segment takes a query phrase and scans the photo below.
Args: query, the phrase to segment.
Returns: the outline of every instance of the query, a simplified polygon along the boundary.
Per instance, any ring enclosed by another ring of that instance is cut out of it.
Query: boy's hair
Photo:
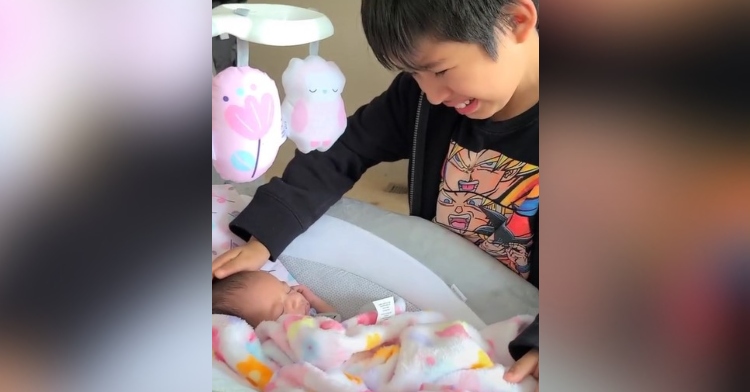
[[[239,290],[246,288],[246,284],[241,278],[241,274],[237,273],[226,277],[222,279],[213,278],[212,283],[212,314],[220,314],[241,317],[239,314],[239,310],[231,303],[230,299],[233,293]]]
[[[518,0],[362,0],[361,15],[365,36],[377,59],[385,68],[392,70],[405,67],[417,70],[419,66],[413,63],[413,55],[419,41],[425,38],[431,38],[440,41],[450,41],[477,44],[481,46],[493,60],[497,58],[496,31],[505,29],[513,25],[512,19],[504,10],[509,5],[516,4]],[[538,0],[534,0],[534,4],[538,6]]]

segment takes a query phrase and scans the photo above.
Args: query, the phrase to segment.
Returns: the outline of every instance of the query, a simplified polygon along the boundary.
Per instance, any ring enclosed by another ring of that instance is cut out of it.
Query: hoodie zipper
[[[413,144],[411,164],[411,172],[409,188],[409,204],[410,210],[413,214],[414,198],[414,186],[416,170],[416,161],[418,145],[419,128],[421,111],[424,97],[424,94],[422,93],[419,98],[416,117],[415,121],[413,137]]]

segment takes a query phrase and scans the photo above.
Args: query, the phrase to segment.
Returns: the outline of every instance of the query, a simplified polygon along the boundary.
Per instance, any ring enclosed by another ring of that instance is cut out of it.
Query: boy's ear
[[[511,29],[509,32],[513,35],[517,43],[522,43],[526,41],[532,33],[536,30],[538,21],[538,14],[537,9],[532,0],[518,0],[515,4],[508,6],[507,11],[508,15],[510,15]]]

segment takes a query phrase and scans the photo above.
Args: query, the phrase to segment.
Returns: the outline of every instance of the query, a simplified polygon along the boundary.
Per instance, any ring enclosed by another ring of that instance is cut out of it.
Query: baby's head
[[[310,310],[310,303],[296,290],[266,271],[254,271],[252,272],[239,272],[222,279],[214,279],[212,286],[212,313],[230,315],[242,318],[255,328],[261,321],[273,321],[285,314],[294,314],[307,315]]]

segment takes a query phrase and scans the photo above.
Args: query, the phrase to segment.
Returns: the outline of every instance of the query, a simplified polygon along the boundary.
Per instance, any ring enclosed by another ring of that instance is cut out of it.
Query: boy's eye
[[[435,76],[442,76],[448,71],[446,70],[442,70],[444,71],[435,72]]]

